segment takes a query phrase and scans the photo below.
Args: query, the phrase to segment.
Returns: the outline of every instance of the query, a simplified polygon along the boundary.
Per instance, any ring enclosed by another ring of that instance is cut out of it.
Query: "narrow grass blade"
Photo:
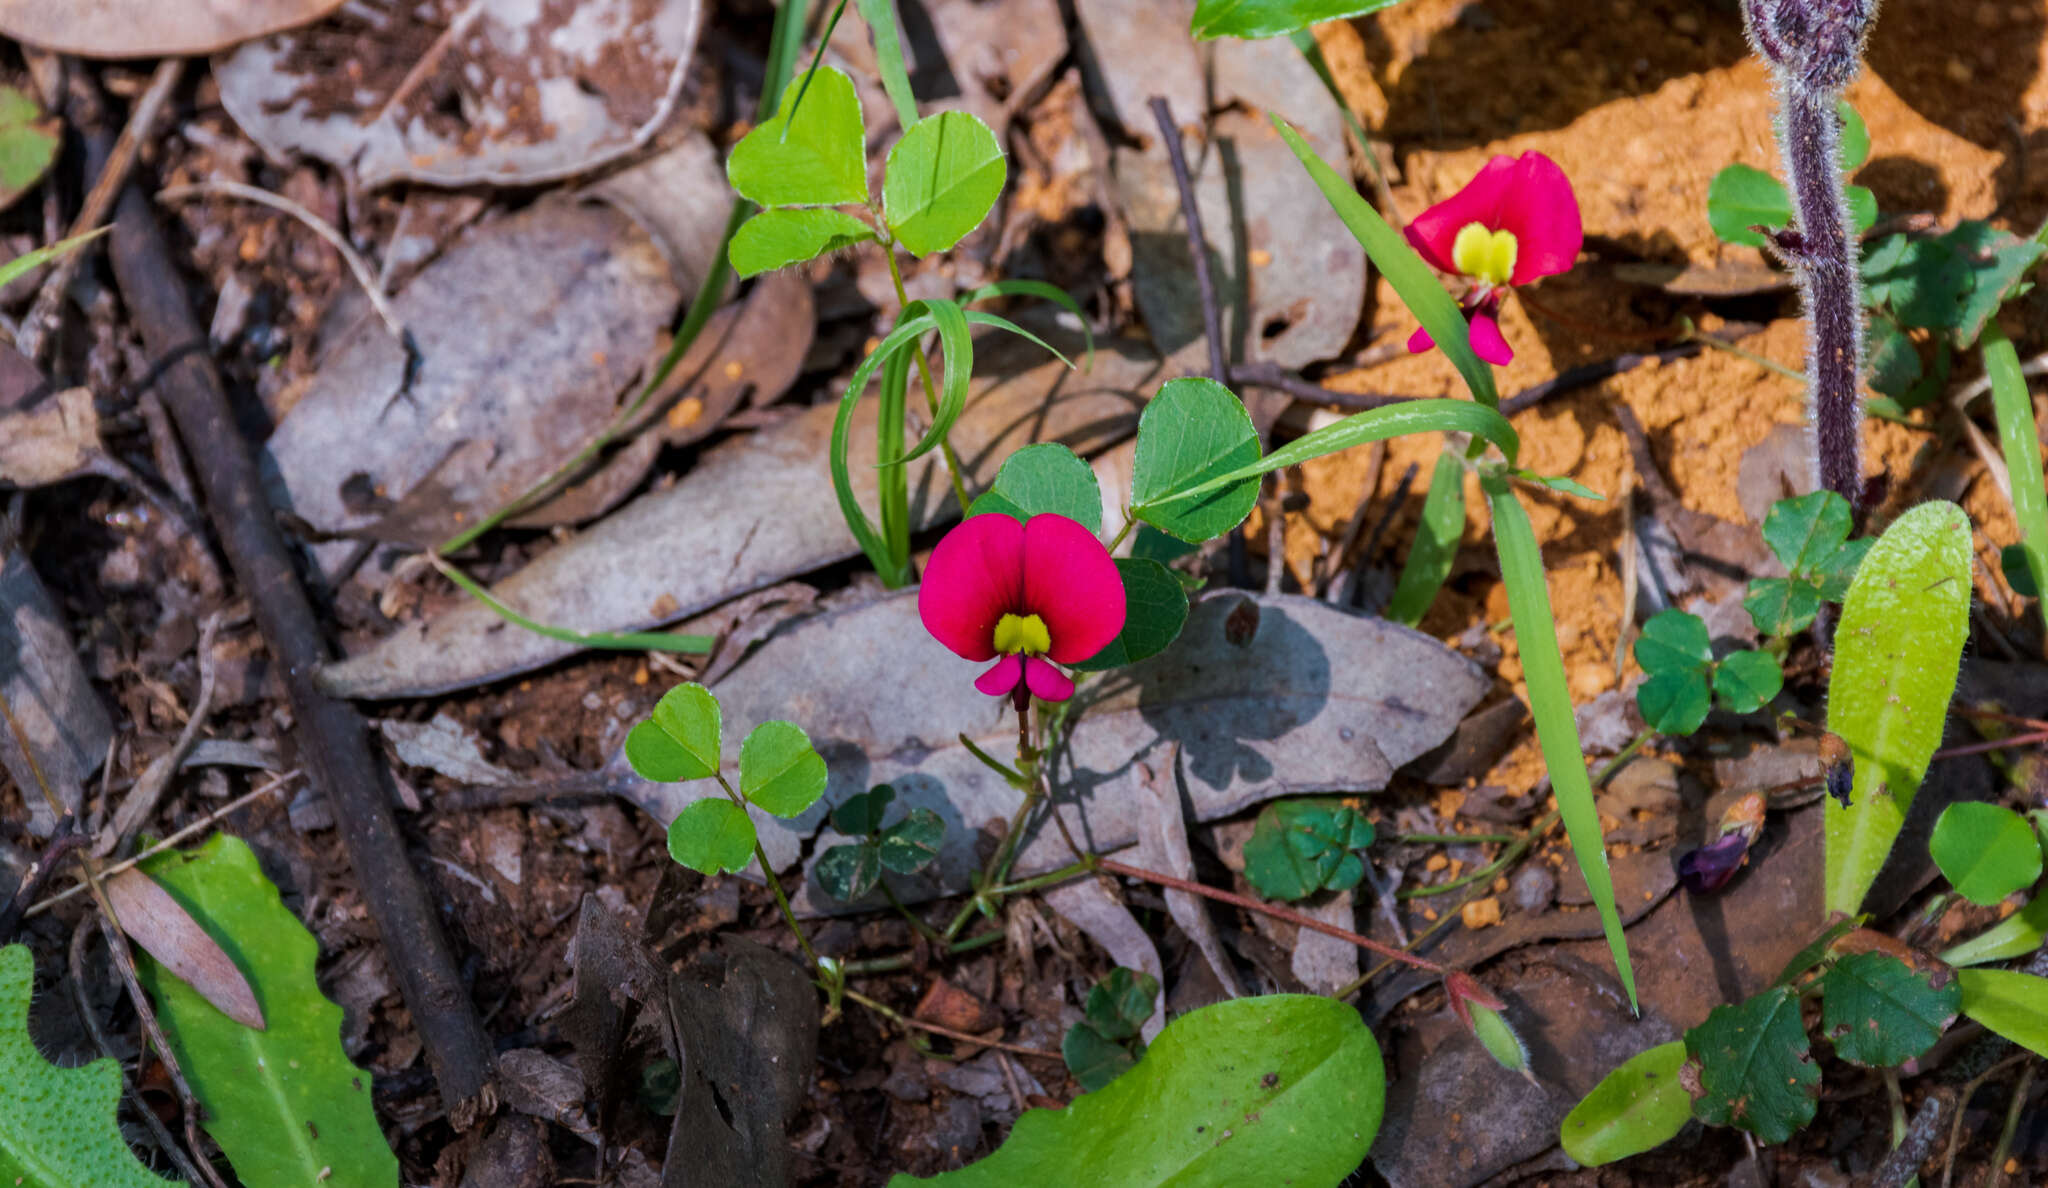
[[[909,508],[907,471],[904,467],[904,430],[910,373],[914,347],[895,351],[884,363],[881,380],[879,414],[877,418],[877,459],[881,530],[893,566],[899,573],[907,570],[909,554]]]
[[[894,562],[888,546],[857,502],[852,489],[849,456],[852,419],[855,405],[881,364],[936,326],[929,314],[901,319],[896,326],[857,368],[841,398],[828,453],[828,465],[842,516],[857,544],[889,588],[901,587],[908,575]]]
[[[1092,365],[1094,350],[1093,331],[1080,304],[1067,292],[1047,282],[1028,279],[1015,279],[995,282],[972,291],[959,298],[959,303],[964,307],[973,305],[985,300],[1002,297],[1036,297],[1049,301],[1075,316],[1081,323],[1088,363]]]
[[[896,109],[901,127],[906,130],[919,121],[919,116],[908,78],[897,22],[892,0],[856,0],[863,19],[869,26],[875,45],[878,71],[885,89]]]
[[[1573,714],[1570,691],[1560,655],[1540,552],[1531,523],[1507,481],[1493,475],[1481,479],[1492,515],[1492,528],[1540,744],[1556,800],[1576,859],[1601,918],[1603,928],[1632,1009],[1638,1009],[1635,981],[1618,911],[1601,828]]]
[[[1387,611],[1388,619],[1413,627],[1419,623],[1449,576],[1466,523],[1464,488],[1465,466],[1456,454],[1447,449],[1437,458],[1423,507],[1417,534],[1410,548]]]
[[[938,407],[934,410],[931,427],[915,447],[897,460],[904,462],[914,460],[940,445],[964,410],[972,370],[973,348],[968,317],[959,305],[948,300],[922,300],[910,303],[903,312],[903,318],[929,318],[938,331],[942,357],[942,367]]]
[[[2031,398],[2016,350],[1994,317],[1986,322],[1980,341],[1994,406],[2001,445],[2010,478],[2012,506],[2020,534],[2020,542],[2037,590],[2048,592],[2048,490],[2044,490],[2042,451]],[[2037,608],[2048,622],[2048,596],[2038,601]]]

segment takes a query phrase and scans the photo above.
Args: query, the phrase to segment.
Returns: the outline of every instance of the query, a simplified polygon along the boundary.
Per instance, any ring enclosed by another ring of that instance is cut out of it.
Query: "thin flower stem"
[[[964,1043],[997,1049],[1019,1055],[1051,1060],[1063,1059],[1059,1053],[981,1037],[907,1016],[870,997],[851,990],[845,990],[845,997],[904,1027],[925,1031]]]
[[[849,977],[894,972],[911,968],[916,962],[916,954],[905,953],[887,957],[844,962],[842,971]],[[947,947],[948,955],[955,956],[985,948],[1003,939],[1005,933],[999,928],[951,942]]]
[[[877,880],[877,885],[893,908],[910,924],[915,931],[929,940],[942,943],[946,940],[936,928],[912,912],[889,886],[885,880]]]
[[[785,921],[797,940],[812,970],[819,971],[820,961],[807,935],[795,916],[777,875],[757,837],[753,846],[755,859]],[[744,812],[747,804],[720,771],[713,775],[730,800]]]
[[[1023,791],[1030,782],[1026,776],[995,758],[962,732],[957,736],[959,740],[972,756],[1016,787]]]
[[[1452,972],[1442,965],[1389,946],[1355,932],[1331,925],[1299,912],[1179,877],[1135,867],[1110,859],[1101,859],[1098,866],[1103,871],[1141,880],[1225,903],[1346,941],[1360,948],[1438,975],[1445,975]]]
[[[1092,872],[1098,868],[1100,860],[1092,856],[1083,860],[1044,874],[989,889],[983,893],[990,896],[1004,896],[1029,892],[1070,880]]]
[[[1519,834],[1492,833],[1478,834],[1458,834],[1454,833],[1432,834],[1388,834],[1386,840],[1393,844],[1415,844],[1419,845],[1436,844],[1454,845],[1459,844],[1485,844],[1514,842],[1520,838]]]
[[[959,461],[948,439],[941,438],[940,446],[960,513],[964,518],[971,504],[966,492]],[[909,347],[919,373],[930,410],[935,416],[940,408],[934,381],[922,348],[913,342]],[[906,308],[910,303],[895,254],[894,244],[884,241],[883,250],[900,309]],[[896,481],[905,481],[899,471]]]
[[[1605,785],[1611,777],[1636,756],[1644,745],[1654,737],[1654,731],[1644,728],[1631,741],[1594,775],[1592,782],[1596,789]]]
[[[1131,532],[1138,522],[1137,518],[1126,513],[1125,523],[1107,547],[1107,551],[1114,553],[1117,548]]]
[[[1538,820],[1528,833],[1520,836],[1491,863],[1457,879],[1441,884],[1406,889],[1396,892],[1397,899],[1418,899],[1444,894],[1472,884],[1490,879],[1528,850],[1538,838],[1548,831],[1559,820],[1559,813],[1553,810]]]

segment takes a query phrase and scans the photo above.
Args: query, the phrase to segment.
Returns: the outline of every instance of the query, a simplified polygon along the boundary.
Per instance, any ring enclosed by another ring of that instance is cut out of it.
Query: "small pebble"
[[[1550,905],[1556,892],[1556,880],[1549,868],[1541,865],[1525,865],[1512,879],[1512,901],[1518,910],[1527,913],[1541,912]]]

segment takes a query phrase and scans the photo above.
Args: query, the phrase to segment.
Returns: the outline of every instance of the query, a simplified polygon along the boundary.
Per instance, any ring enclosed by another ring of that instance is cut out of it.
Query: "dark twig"
[[[1189,249],[1198,290],[1210,363],[1210,376],[1218,382],[1228,384],[1231,378],[1223,335],[1220,309],[1209,267],[1208,252],[1199,209],[1185,157],[1180,131],[1174,123],[1167,99],[1154,95],[1148,102],[1161,134],[1181,201]]]
[[[1543,382],[1537,383],[1503,400],[1499,408],[1503,415],[1516,415],[1554,396],[1588,387],[1653,361],[1663,363],[1699,354],[1703,344],[1694,340],[1647,352],[1623,354],[1614,358],[1571,368]],[[1345,392],[1320,386],[1270,362],[1237,363],[1228,370],[1232,383],[1264,387],[1285,393],[1303,401],[1362,411],[1370,410],[1422,398],[1387,394]]]
[[[1228,368],[1231,383],[1267,388],[1285,393],[1303,401],[1363,411],[1405,402],[1416,397],[1339,391],[1320,386],[1270,361],[1239,363]]]
[[[56,868],[67,854],[88,844],[90,837],[73,829],[74,819],[66,815],[42,852],[24,874],[11,899],[0,913],[0,946],[10,942],[29,905],[34,902]]]
[[[1936,1140],[1941,1134],[1948,1112],[1956,1104],[1953,1090],[1937,1089],[1929,1094],[1920,1104],[1899,1143],[1873,1172],[1868,1182],[1874,1188],[1899,1188],[1915,1175],[1931,1153]]]
[[[2005,1165],[2017,1134],[2038,1065],[2030,1060],[2023,1067],[2013,1093],[1999,1138],[1989,1161],[1992,1171],[1986,1188],[2002,1188],[2006,1179]]]
[[[282,672],[307,775],[334,807],[341,839],[400,983],[451,1120],[461,1130],[495,1109],[488,1042],[427,892],[410,863],[390,805],[389,776],[368,747],[365,723],[351,705],[328,697],[313,684],[314,673],[329,656],[312,609],[279,532],[249,449],[237,430],[219,377],[208,358],[194,356],[165,371],[159,388],[192,457],[217,536],[269,649]],[[109,251],[120,290],[147,349],[163,354],[199,334],[148,198],[131,186],[121,200]]]
[[[1410,462],[1405,469],[1380,514],[1366,535],[1355,562],[1349,569],[1335,604],[1347,608],[1357,608],[1364,576],[1379,543],[1394,518],[1406,504],[1419,469],[1418,464]]]

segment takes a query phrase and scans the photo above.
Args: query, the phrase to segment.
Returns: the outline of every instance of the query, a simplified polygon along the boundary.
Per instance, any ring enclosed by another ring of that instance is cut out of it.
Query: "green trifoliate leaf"
[[[1743,604],[1757,630],[1765,636],[1787,637],[1804,630],[1812,624],[1823,604],[1819,587],[1810,581],[1784,578],[1766,578],[1749,581]]]
[[[138,974],[154,1000],[170,1046],[205,1111],[205,1126],[245,1184],[315,1184],[337,1188],[397,1188],[400,1165],[385,1141],[372,1105],[370,1073],[352,1064],[341,1046],[342,1009],[322,995],[315,977],[319,944],[282,901],[244,841],[217,834],[195,853],[166,852],[142,867],[216,941],[246,976],[262,1010],[267,1029],[259,1031],[229,1018],[147,954],[138,958]]]
[[[1667,610],[1654,616],[1644,624],[1633,650],[1634,657],[1646,674],[1704,672],[1712,662],[1711,641],[1706,625],[1698,616],[1680,610]]]
[[[1684,1041],[1673,1041],[1641,1052],[1608,1074],[1565,1118],[1559,1131],[1564,1151],[1582,1165],[1594,1168],[1653,1149],[1676,1136],[1692,1115],[1692,1100],[1677,1075],[1686,1058]]]
[[[821,855],[814,868],[820,886],[835,899],[848,902],[859,899],[871,892],[879,881],[881,866],[878,847],[870,841],[831,847]]]
[[[1091,989],[1084,1006],[1084,1013],[1087,1023],[1108,1039],[1127,1040],[1137,1036],[1146,1020],[1155,1012],[1159,986],[1157,980],[1147,973],[1118,966]]]
[[[827,766],[802,729],[787,721],[767,721],[756,727],[743,742],[740,759],[741,793],[748,800],[775,816],[792,819],[809,809],[824,792],[828,779]]]
[[[735,233],[728,250],[730,264],[741,277],[749,277],[810,260],[820,255],[849,248],[876,238],[872,228],[858,217],[833,209],[770,209],[754,215]]]
[[[979,118],[962,111],[946,111],[920,120],[907,130],[889,154],[884,183],[884,217],[899,242],[915,255],[923,256],[950,249],[983,221],[1000,195],[1007,176],[1007,162],[993,132]]]
[[[1757,247],[1767,247],[1766,237],[1750,228],[1782,229],[1792,221],[1791,200],[1783,185],[1771,174],[1752,166],[1739,163],[1723,167],[1710,182],[1707,203],[1709,225],[1718,237],[1727,242]],[[1865,187],[1852,185],[1845,187],[1845,197],[1852,225],[1858,235],[1876,222],[1877,205],[1874,193]]]
[[[851,837],[865,837],[880,830],[887,808],[894,799],[895,791],[892,786],[884,784],[875,786],[867,792],[853,795],[835,809],[832,818],[833,828]]]
[[[1769,652],[1746,650],[1734,652],[1720,661],[1715,668],[1713,683],[1715,693],[1724,707],[1735,713],[1751,713],[1769,703],[1783,688],[1783,673],[1778,659]]]
[[[1980,906],[1992,906],[2040,879],[2043,865],[2042,847],[2031,824],[2023,817],[2004,806],[1979,802],[1959,802],[1944,808],[1929,839],[1929,852],[1956,892]]]
[[[1202,377],[1183,377],[1166,383],[1141,414],[1135,450],[1132,492],[1137,516],[1181,540],[1197,543],[1219,536],[1243,522],[1255,504],[1261,481],[1254,475],[1201,496],[1167,504],[1160,501],[1257,461],[1260,455],[1257,433],[1240,400],[1220,383]]]
[[[1109,1039],[1084,1022],[1072,1025],[1062,1040],[1061,1053],[1069,1072],[1085,1092],[1093,1093],[1106,1087],[1138,1063],[1138,1054],[1134,1052],[1132,1044]]]
[[[735,146],[727,162],[728,178],[738,194],[762,206],[830,206],[866,203],[869,197],[865,156],[865,136],[859,99],[851,80],[836,68],[824,67],[817,71],[792,124],[788,118],[800,89],[786,88],[777,116],[752,130]]]
[[[1057,514],[1076,521],[1093,533],[1100,533],[1102,505],[1098,481],[1092,469],[1066,446],[1056,443],[1037,443],[1018,450],[1003,463],[991,488],[973,501],[969,516],[1001,512],[1024,523],[1037,514]]]
[[[930,809],[913,809],[904,820],[882,831],[877,840],[879,862],[889,870],[901,874],[912,874],[928,865],[937,858],[946,829],[941,818]]]
[[[1766,516],[1762,530],[1763,539],[1787,571],[1795,575],[1830,573],[1840,567],[1835,555],[1843,548],[1853,526],[1853,514],[1846,501],[1837,493],[1824,490],[1778,501],[1773,504]]]
[[[649,720],[637,724],[628,734],[624,750],[634,770],[642,777],[655,782],[672,782],[710,777],[719,771],[721,747],[721,711],[716,699],[705,686],[692,682],[672,688],[660,699]]]
[[[1737,1126],[1770,1143],[1782,1143],[1814,1117],[1820,1077],[1801,1018],[1798,995],[1788,987],[1778,986],[1737,1004],[1714,1007],[1703,1024],[1686,1032],[1685,1044],[1701,1093],[1692,1104],[1695,1115],[1709,1124]]]
[[[1841,1058],[1868,1067],[1893,1067],[1924,1054],[1956,1018],[1962,994],[1952,972],[1944,969],[1932,974],[1918,972],[1896,957],[1875,951],[1846,955],[1830,967],[1822,977],[1822,1028]]]
[[[1651,674],[1637,687],[1636,700],[1646,725],[1659,733],[1676,737],[1690,735],[1702,725],[1711,707],[1711,696],[1708,679],[1704,671],[1671,671]]]
[[[1370,845],[1375,836],[1373,826],[1354,810],[1331,800],[1295,800],[1272,801],[1261,811],[1245,847],[1246,878],[1266,898],[1295,901],[1323,890],[1345,890],[1357,884],[1364,874],[1363,864],[1356,852]]]
[[[140,1162],[123,1140],[116,1114],[122,1091],[120,1067],[112,1060],[103,1058],[76,1068],[62,1068],[45,1061],[28,1032],[28,1015],[34,979],[34,959],[26,945],[0,946],[0,1184],[28,1188],[162,1188],[182,1182],[157,1177]]]
[[[1188,617],[1187,590],[1179,575],[1154,560],[1130,558],[1115,561],[1126,593],[1126,620],[1122,631],[1101,652],[1074,667],[1083,671],[1101,671],[1133,663],[1161,652],[1177,638]]]
[[[670,825],[668,836],[670,855],[681,865],[706,875],[743,870],[753,857],[757,836],[753,821],[742,808],[723,798],[714,796],[694,802],[683,809]]]

